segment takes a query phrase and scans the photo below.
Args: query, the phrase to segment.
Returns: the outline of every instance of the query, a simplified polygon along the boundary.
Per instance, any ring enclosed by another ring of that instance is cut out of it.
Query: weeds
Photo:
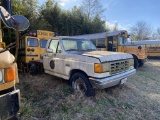
[[[160,120],[160,89],[160,75],[158,70],[160,70],[160,61],[156,61],[156,65],[153,60],[137,70],[137,74],[132,78],[129,79],[125,85],[126,86],[121,86],[110,88],[106,90],[96,90],[96,96],[88,98],[83,96],[83,97],[73,93],[67,81],[65,81],[49,75],[44,74],[43,76],[25,76],[20,74],[20,83],[19,87],[21,91],[22,102],[21,105],[20,115],[23,120],[35,118],[40,118],[43,120],[90,120],[88,119],[97,120],[102,120],[106,119],[111,120],[140,119],[151,120]]]

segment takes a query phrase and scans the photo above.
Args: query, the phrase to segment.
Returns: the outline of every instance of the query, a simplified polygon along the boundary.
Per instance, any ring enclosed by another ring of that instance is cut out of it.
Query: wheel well
[[[87,76],[88,76],[84,71],[77,69],[75,69],[70,72],[70,76],[69,80],[71,78],[74,73],[79,72],[85,74]]]

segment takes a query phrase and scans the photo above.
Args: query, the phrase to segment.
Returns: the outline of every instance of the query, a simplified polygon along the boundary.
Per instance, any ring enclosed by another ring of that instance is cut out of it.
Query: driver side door
[[[47,49],[45,53],[44,58],[43,58],[45,62],[44,64],[44,68],[47,73],[49,72],[50,74],[55,75],[63,73],[64,64],[63,60],[64,61],[61,54],[62,54],[61,51],[62,53],[61,47],[59,43],[59,40],[51,40]]]

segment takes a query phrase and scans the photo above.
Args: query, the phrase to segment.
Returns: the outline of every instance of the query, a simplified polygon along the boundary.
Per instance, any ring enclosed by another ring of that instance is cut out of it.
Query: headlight
[[[129,62],[130,66],[134,66],[134,59],[130,59]]]
[[[103,63],[102,66],[103,68],[103,72],[109,72],[110,70],[110,64],[108,63]]]
[[[4,82],[3,81],[3,75],[1,70],[0,72],[0,83]]]
[[[106,63],[100,64],[102,63],[98,63],[94,64],[94,72],[97,73],[109,72],[110,68],[110,64]]]

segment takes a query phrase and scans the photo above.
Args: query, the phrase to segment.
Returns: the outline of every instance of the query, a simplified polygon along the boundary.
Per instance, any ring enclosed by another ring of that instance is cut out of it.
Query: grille
[[[111,69],[110,67],[110,74],[114,74],[119,73],[125,71],[129,69],[129,60],[123,60],[125,61],[121,61],[111,62],[110,65]]]

